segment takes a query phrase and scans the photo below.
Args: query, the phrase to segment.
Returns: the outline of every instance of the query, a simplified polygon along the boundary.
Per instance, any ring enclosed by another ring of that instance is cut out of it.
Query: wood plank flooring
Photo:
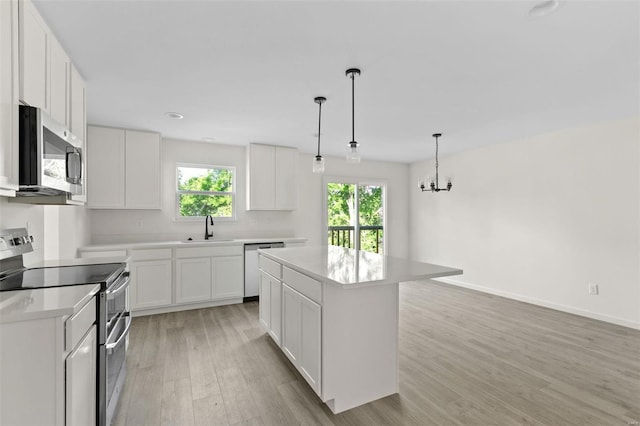
[[[429,281],[402,283],[400,287],[400,393],[337,415],[332,414],[313,392],[269,337],[258,326],[258,302],[135,318],[131,328],[127,378],[114,423],[119,425],[509,425],[637,425],[640,420],[640,331],[633,330],[495,296]]]

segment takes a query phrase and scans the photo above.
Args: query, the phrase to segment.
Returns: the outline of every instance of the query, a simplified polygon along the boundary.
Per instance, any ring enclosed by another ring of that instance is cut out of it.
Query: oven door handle
[[[121,292],[122,291],[128,286],[130,282],[130,278],[128,274],[126,272],[122,275],[126,274],[122,284],[120,285],[116,288],[107,290],[107,295],[110,296],[114,296]]]
[[[124,342],[127,335],[131,326],[132,320],[133,319],[129,316],[126,317],[127,324],[124,330],[120,336],[115,342],[106,344],[105,347],[108,355],[112,353],[116,348]]]

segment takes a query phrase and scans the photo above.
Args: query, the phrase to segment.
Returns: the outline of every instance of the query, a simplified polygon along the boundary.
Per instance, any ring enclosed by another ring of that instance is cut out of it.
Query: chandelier
[[[438,138],[443,135],[440,133],[436,133],[432,135],[436,141],[436,145],[435,168],[436,172],[435,177],[435,181],[427,177],[427,182],[428,180],[430,185],[426,186],[424,181],[420,181],[419,186],[422,192],[429,191],[434,192],[445,191],[451,191],[452,185],[450,178],[447,183],[446,188],[439,188],[439,175],[438,170],[439,166],[438,159]]]

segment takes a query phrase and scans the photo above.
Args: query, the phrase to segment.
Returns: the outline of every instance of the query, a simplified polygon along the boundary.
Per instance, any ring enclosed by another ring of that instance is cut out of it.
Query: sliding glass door
[[[327,236],[329,245],[341,246],[383,254],[384,250],[384,185],[338,179],[330,179],[325,186]]]

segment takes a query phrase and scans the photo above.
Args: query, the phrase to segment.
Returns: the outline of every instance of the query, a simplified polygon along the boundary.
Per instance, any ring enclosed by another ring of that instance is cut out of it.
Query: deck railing
[[[354,238],[355,230],[355,226],[328,226],[328,235],[330,245],[352,248],[355,246],[356,239]],[[383,226],[360,226],[359,229],[361,245],[362,245],[362,237],[364,233],[369,232],[375,234],[374,244],[371,248],[375,253],[379,253],[382,246]],[[364,249],[366,248],[362,247],[360,248]]]

